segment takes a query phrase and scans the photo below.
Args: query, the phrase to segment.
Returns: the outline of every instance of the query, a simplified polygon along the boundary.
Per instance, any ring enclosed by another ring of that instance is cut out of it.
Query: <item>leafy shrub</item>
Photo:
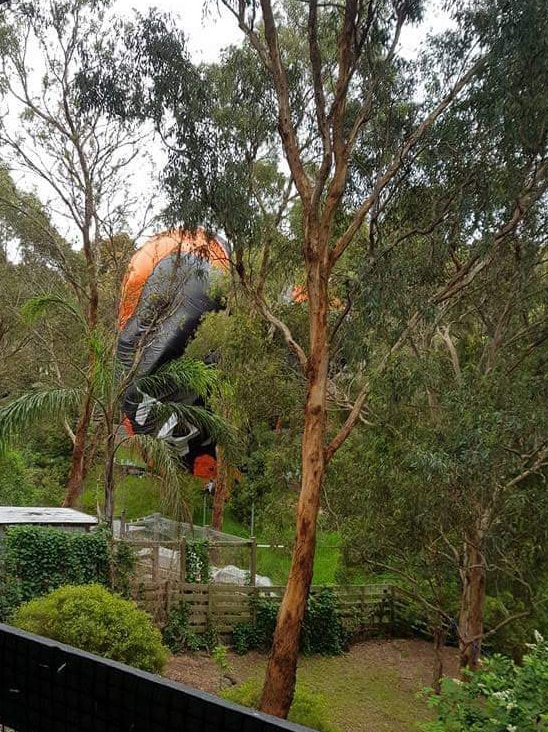
[[[337,732],[337,728],[330,722],[328,712],[327,703],[324,697],[310,692],[297,686],[291,708],[288,715],[288,720],[295,723],[300,724],[320,732]],[[246,707],[258,708],[261,691],[261,686],[259,680],[251,679],[238,686],[227,689],[220,693],[223,698]]]
[[[40,526],[21,526],[9,528],[3,546],[0,582],[1,587],[17,581],[22,602],[44,594],[55,588],[69,584],[78,585],[97,583],[107,586],[112,584],[115,590],[129,596],[130,579],[134,568],[135,555],[131,546],[122,542],[113,543],[107,530],[99,530],[91,533],[71,532]]]
[[[11,623],[17,627],[135,667],[157,673],[162,671],[168,656],[167,649],[162,645],[160,632],[153,625],[150,617],[132,602],[111,593],[99,584],[83,586],[64,586],[43,597],[34,599],[18,608],[11,618]]]
[[[319,593],[309,598],[305,619],[301,636],[301,649],[305,654],[336,655],[342,654],[347,646],[347,637],[339,617],[335,595],[331,590],[325,589]]]
[[[347,646],[348,639],[337,610],[336,599],[333,592],[326,588],[316,595],[309,598],[301,635],[301,651],[308,655],[316,654],[327,655],[341,655]],[[266,651],[270,649],[276,624],[278,606],[273,602],[265,598],[255,601],[255,623],[240,623],[235,626],[232,637],[233,646],[238,653],[243,654],[251,650],[257,650]]]
[[[189,606],[183,602],[181,602],[171,610],[168,616],[167,622],[162,634],[164,642],[169,649],[175,654],[180,653],[186,650],[193,651],[203,650],[212,651],[217,645],[219,640],[217,631],[212,625],[208,625],[204,633],[197,634],[190,626],[189,621]]]
[[[436,709],[437,720],[422,725],[423,732],[535,732],[545,728],[548,721],[548,643],[537,633],[537,642],[524,657],[522,666],[518,666],[510,659],[498,654],[486,660],[479,670],[468,674],[468,683],[463,683],[453,679],[444,679],[440,696],[430,695],[429,704]]]
[[[31,472],[25,462],[23,454],[19,451],[11,449],[6,451],[0,455],[0,505],[32,505],[34,494]]]
[[[186,582],[191,583],[199,582],[206,583],[209,581],[209,561],[210,545],[207,540],[193,540],[186,542]]]
[[[256,599],[252,599],[255,621],[252,623],[240,623],[235,625],[232,636],[232,644],[237,653],[242,654],[252,650],[268,651],[271,646],[277,618],[278,608],[277,604],[269,600],[260,598]]]
[[[11,615],[22,602],[20,587],[19,583],[12,577],[7,577],[0,572],[0,622],[6,622]]]
[[[108,541],[110,550],[109,559],[111,570],[111,577],[110,577],[112,589],[126,598],[130,597],[131,581],[134,571],[136,559],[135,548],[128,543],[121,541],[114,542]]]

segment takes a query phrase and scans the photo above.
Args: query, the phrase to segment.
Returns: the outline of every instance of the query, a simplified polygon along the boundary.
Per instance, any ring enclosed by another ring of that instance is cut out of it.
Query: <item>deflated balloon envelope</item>
[[[219,308],[210,293],[214,280],[228,270],[228,258],[224,243],[218,238],[213,238],[200,229],[194,232],[177,229],[160,233],[149,240],[136,252],[129,264],[122,290],[119,319],[118,361],[131,380],[123,398],[124,425],[130,434],[151,434],[170,441],[178,450],[188,466],[192,467],[195,456],[206,453],[214,454],[214,447],[208,435],[202,433],[198,427],[182,421],[176,414],[164,414],[159,420],[157,404],[166,401],[192,405],[199,403],[199,398],[193,393],[177,393],[165,388],[149,388],[150,394],[136,384],[140,378],[155,374],[162,365],[182,356],[202,317],[207,312]]]

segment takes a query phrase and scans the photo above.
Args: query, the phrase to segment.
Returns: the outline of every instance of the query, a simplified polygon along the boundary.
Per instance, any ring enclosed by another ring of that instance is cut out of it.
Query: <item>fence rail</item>
[[[109,660],[97,657],[62,644],[0,624],[0,727],[18,732],[176,732],[183,730],[195,732],[275,732],[279,730],[306,732],[307,728],[243,708],[207,694]]]
[[[262,599],[279,604],[285,590],[284,586],[257,587],[226,584],[189,584],[168,579],[154,582],[142,583],[134,589],[134,597],[139,604],[152,615],[158,624],[164,624],[171,609],[183,601],[189,607],[189,626],[198,633],[205,631],[208,625],[213,625],[220,634],[229,634],[237,623],[248,622],[252,619],[253,600]],[[328,586],[335,596],[340,616],[345,626],[360,631],[389,626],[394,622],[394,589],[391,585],[377,584],[373,585],[348,585]],[[327,586],[313,586],[310,594],[315,595],[325,590]]]

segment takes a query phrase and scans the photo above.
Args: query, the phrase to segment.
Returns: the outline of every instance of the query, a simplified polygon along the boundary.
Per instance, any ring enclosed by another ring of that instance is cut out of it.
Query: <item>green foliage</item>
[[[150,617],[131,601],[120,598],[99,585],[95,584],[86,586],[64,586],[43,597],[34,599],[20,607],[11,618],[12,624],[20,628],[135,667],[155,673],[161,672],[167,660],[167,651],[162,644],[160,633],[153,625]]]
[[[181,653],[185,650],[197,650],[198,646],[198,636],[189,628],[189,607],[186,603],[182,602],[171,610],[168,616],[167,622],[162,632],[163,640],[166,646],[175,654]]]
[[[235,649],[238,653],[243,654],[253,649],[264,651],[268,651],[271,645],[278,612],[278,605],[272,601],[264,598],[251,598],[251,600],[254,618],[254,622],[236,624],[233,631],[232,642]]]
[[[35,488],[32,500],[32,505],[56,505],[60,504],[64,495],[70,467],[71,456],[73,447],[64,430],[60,426],[46,422],[35,426],[25,436],[25,440],[19,446],[32,473],[32,480]]]
[[[205,583],[209,582],[209,563],[210,545],[207,540],[193,540],[186,542],[186,581],[190,583],[200,582]]]
[[[337,728],[330,722],[327,702],[325,697],[311,692],[297,685],[292,705],[288,715],[288,720],[293,722],[321,732],[337,732]],[[238,686],[222,691],[221,696],[230,701],[247,707],[258,708],[261,691],[261,684],[256,680],[252,679]]]
[[[222,690],[225,679],[225,676],[232,673],[232,667],[228,658],[228,647],[222,644],[217,644],[212,650],[212,656],[219,670],[219,690]]]
[[[70,532],[51,528],[35,526],[11,527],[6,533],[4,541],[4,556],[6,576],[18,579],[23,602],[45,594],[58,587],[68,584],[84,584],[99,583],[107,586],[110,581],[110,553],[107,532],[99,531],[91,533]]]
[[[129,597],[131,590],[131,580],[134,573],[136,557],[134,547],[123,541],[109,541],[109,548],[110,552],[109,556],[111,577],[110,582],[112,589],[124,597]]]
[[[5,574],[5,569],[0,570],[0,622],[7,622],[12,613],[21,605],[22,601],[20,583],[13,577]]]
[[[0,454],[0,505],[32,505],[32,497],[34,494],[34,487],[31,481],[31,475],[23,455],[20,451],[14,450],[7,450],[2,454]]]
[[[168,616],[167,622],[162,633],[164,642],[171,651],[176,654],[186,651],[198,651],[200,650],[213,651],[218,644],[218,634],[213,626],[208,624],[205,632],[199,634],[190,627],[189,620],[190,607],[185,603],[181,601],[178,605],[172,608]]]
[[[463,683],[453,679],[444,679],[440,696],[430,694],[429,703],[436,711],[437,720],[422,725],[423,732],[535,732],[548,726],[548,643],[537,634],[536,642],[524,657],[522,666],[518,666],[510,659],[500,655],[487,659],[481,669],[470,674],[467,682]]]
[[[309,597],[300,640],[302,652],[307,655],[317,654],[324,655],[340,655],[346,649],[348,638],[338,614],[334,593],[326,587],[319,594]],[[254,611],[254,622],[237,624],[234,628],[232,639],[233,646],[238,653],[243,654],[251,650],[258,650],[267,651],[271,648],[278,610],[278,604],[265,598],[251,599]]]
[[[347,646],[347,638],[338,613],[336,599],[334,593],[328,589],[323,589],[320,593],[313,595],[309,598],[307,609],[300,640],[302,650],[305,654],[336,655],[343,653]]]

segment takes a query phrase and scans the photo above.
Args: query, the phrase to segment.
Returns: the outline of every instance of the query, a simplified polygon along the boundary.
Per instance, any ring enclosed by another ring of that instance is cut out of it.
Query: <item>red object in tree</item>
[[[215,480],[217,476],[217,461],[210,454],[204,454],[197,457],[194,462],[193,471],[193,475],[205,481]]]

